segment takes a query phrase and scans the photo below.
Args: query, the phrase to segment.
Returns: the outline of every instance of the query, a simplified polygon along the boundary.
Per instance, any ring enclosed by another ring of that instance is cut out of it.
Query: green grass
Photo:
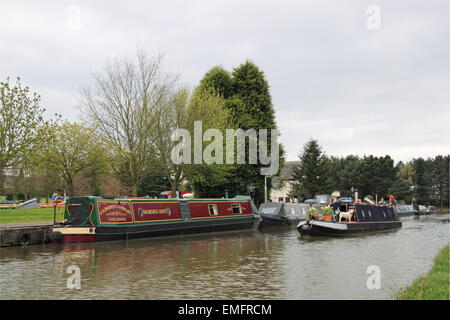
[[[442,249],[434,260],[434,265],[428,274],[417,279],[408,287],[397,295],[396,299],[403,300],[449,300],[450,284],[450,245],[448,245]]]
[[[0,209],[0,223],[9,223],[32,222],[53,222],[54,216],[53,211],[53,207],[46,208],[22,209]],[[62,213],[64,208],[56,208],[56,220],[61,221],[62,219]]]
[[[43,197],[41,197],[38,199],[40,203],[44,204],[47,203],[51,203],[51,200],[49,198]],[[0,200],[6,200],[6,196],[1,196],[0,194]],[[20,202],[19,200],[16,202]]]

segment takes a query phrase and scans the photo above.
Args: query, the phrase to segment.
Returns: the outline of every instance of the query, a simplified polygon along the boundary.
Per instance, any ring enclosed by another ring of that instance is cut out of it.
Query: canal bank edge
[[[53,223],[48,223],[44,222],[42,223],[20,223],[0,224],[0,247],[16,246],[25,245],[38,244],[42,244],[50,242],[49,236],[52,230]]]
[[[450,300],[449,293],[450,295],[450,243],[443,247],[435,258],[433,267],[427,274],[418,278],[408,287],[397,294],[396,299],[399,300]]]

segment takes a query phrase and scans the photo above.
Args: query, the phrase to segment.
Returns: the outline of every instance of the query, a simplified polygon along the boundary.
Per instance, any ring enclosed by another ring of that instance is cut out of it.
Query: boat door
[[[70,226],[85,227],[92,226],[91,215],[93,211],[94,207],[92,200],[88,197],[76,197],[68,199],[66,203],[65,214],[65,218]]]
[[[188,204],[188,200],[179,200],[181,215],[183,221],[190,221],[191,219],[190,211],[189,208]]]

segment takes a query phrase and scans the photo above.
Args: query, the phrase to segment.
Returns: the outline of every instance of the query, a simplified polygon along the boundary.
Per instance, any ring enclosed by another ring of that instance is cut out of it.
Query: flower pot
[[[331,222],[332,220],[332,215],[329,214],[325,214],[324,217],[324,221]]]

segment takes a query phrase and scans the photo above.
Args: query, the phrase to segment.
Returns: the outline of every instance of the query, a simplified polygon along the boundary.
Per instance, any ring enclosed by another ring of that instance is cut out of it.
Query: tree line
[[[80,101],[81,121],[69,121],[56,114],[53,118],[44,117],[45,108],[41,106],[41,97],[22,84],[20,78],[13,82],[8,78],[0,84],[0,194],[12,199],[50,196],[56,189],[65,189],[69,195],[97,195],[107,197],[132,196],[158,196],[162,190],[193,190],[198,197],[223,197],[226,191],[229,196],[252,193],[257,202],[262,201],[264,192],[264,178],[259,171],[262,163],[241,165],[201,164],[174,164],[171,160],[171,152],[177,141],[172,141],[171,136],[175,129],[184,128],[193,133],[194,121],[202,121],[202,129],[215,128],[268,129],[277,128],[268,83],[263,72],[251,61],[246,61],[230,72],[219,66],[214,67],[207,72],[196,87],[191,89],[179,80],[179,76],[170,74],[162,70],[162,56],[150,56],[143,50],[138,50],[134,58],[117,58],[106,63],[102,69],[93,75],[93,84],[80,90]]]
[[[449,179],[450,155],[439,155],[432,158],[415,158],[409,161],[395,163],[393,159],[388,155],[381,157],[370,155],[363,156],[351,155],[344,157],[327,156],[316,139],[310,139],[299,154],[299,165],[293,170],[293,179],[297,181],[291,185],[291,196],[302,201],[313,197],[317,194],[330,194],[334,191],[340,191],[341,196],[353,196],[356,189],[361,198],[368,197],[374,200],[384,198],[391,194],[395,196],[397,200],[403,200],[407,203],[413,202],[426,205],[433,205],[443,207],[449,207]]]
[[[208,129],[277,129],[269,85],[263,72],[251,61],[246,61],[231,71],[219,66],[212,67],[193,89],[180,82],[178,76],[163,72],[161,55],[152,57],[141,49],[131,58],[117,58],[106,63],[102,69],[93,75],[93,84],[80,90],[81,121],[69,121],[56,114],[52,118],[44,117],[45,108],[41,106],[41,97],[22,84],[21,79],[0,81],[0,195],[12,199],[24,199],[34,197],[47,197],[57,190],[66,190],[69,195],[97,195],[105,197],[142,196],[158,197],[162,191],[194,191],[196,197],[218,197],[250,194],[258,205],[264,200],[264,177],[259,173],[263,163],[249,164],[249,141],[245,145],[245,164],[175,164],[171,158],[173,148],[179,142],[171,140],[173,131],[183,127],[194,135],[194,123],[201,120],[203,133]],[[380,198],[392,193],[399,199],[409,202],[415,199],[418,203],[448,206],[449,155],[397,163],[388,155],[383,157],[350,155],[346,157],[327,156],[322,150],[317,140],[311,139],[300,154],[300,164],[294,171],[294,178],[299,182],[292,185],[291,196],[303,200],[318,194],[339,190],[342,196],[350,196],[356,188],[360,195]],[[284,162],[284,150],[280,147],[280,171]],[[267,179],[269,193],[272,180]],[[202,141],[204,149],[210,143]]]

